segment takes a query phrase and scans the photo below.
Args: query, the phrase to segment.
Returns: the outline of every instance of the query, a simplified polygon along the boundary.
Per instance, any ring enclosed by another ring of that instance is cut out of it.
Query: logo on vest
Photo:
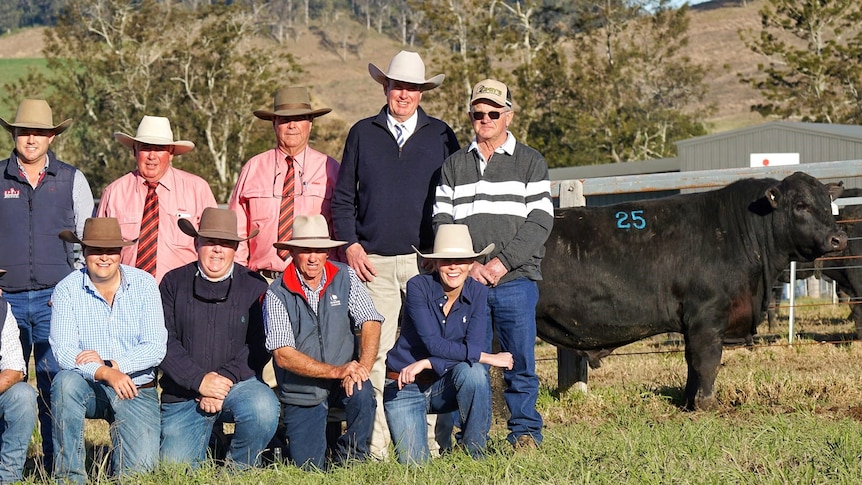
[[[341,302],[337,295],[333,294],[329,296],[330,304],[330,306],[333,307],[341,306]]]
[[[20,198],[20,190],[18,190],[14,188],[7,189],[9,190],[4,191],[4,199],[16,199]]]

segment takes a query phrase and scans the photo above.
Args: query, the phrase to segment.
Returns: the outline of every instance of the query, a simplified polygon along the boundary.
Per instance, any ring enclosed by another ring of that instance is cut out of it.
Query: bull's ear
[[[766,198],[769,202],[772,208],[777,208],[782,194],[778,187],[772,187],[767,189],[765,193]]]
[[[843,185],[843,181],[837,183],[830,183],[826,184],[831,198],[833,201],[839,198],[843,192],[844,188]]]

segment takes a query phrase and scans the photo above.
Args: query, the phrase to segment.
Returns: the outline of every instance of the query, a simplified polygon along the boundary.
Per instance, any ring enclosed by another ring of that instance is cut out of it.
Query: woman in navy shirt
[[[419,255],[433,263],[433,273],[414,276],[408,282],[400,336],[386,357],[387,372],[384,393],[384,410],[399,463],[421,463],[430,459],[426,436],[426,413],[446,413],[459,410],[461,431],[459,443],[472,457],[483,454],[491,421],[491,394],[487,365],[509,369],[514,365],[512,355],[506,351],[494,354],[486,352],[485,345],[488,326],[487,305],[487,288],[469,276],[470,267],[477,257],[487,254],[493,250],[493,243],[476,254],[467,225],[449,224],[439,226],[432,254],[423,254],[414,248]]]

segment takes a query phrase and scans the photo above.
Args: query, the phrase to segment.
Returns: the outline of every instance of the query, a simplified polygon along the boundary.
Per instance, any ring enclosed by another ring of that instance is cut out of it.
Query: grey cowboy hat
[[[248,237],[242,239],[238,234],[238,226],[236,213],[233,210],[210,207],[203,210],[198,230],[195,230],[194,226],[191,221],[185,218],[179,219],[177,223],[182,232],[193,237],[202,237],[240,242],[254,237],[259,233],[259,229],[254,229]]]

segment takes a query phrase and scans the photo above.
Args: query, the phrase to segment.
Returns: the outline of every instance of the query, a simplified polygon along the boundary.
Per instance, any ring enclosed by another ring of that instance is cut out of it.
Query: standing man
[[[0,351],[0,412],[2,427],[0,431],[0,483],[21,482],[29,443],[36,423],[37,407],[35,390],[23,380],[26,374],[26,368],[19,336],[19,328],[10,306],[4,298],[0,295]],[[6,270],[0,270],[0,277],[5,274]]]
[[[434,227],[455,222],[468,225],[475,249],[494,243],[495,249],[471,267],[470,275],[478,281],[490,287],[488,295],[488,338],[486,351],[491,348],[491,324],[498,334],[502,351],[512,353],[515,367],[504,371],[506,386],[504,397],[510,412],[508,441],[517,449],[537,448],[541,443],[543,421],[535,407],[538,394],[538,378],[536,374],[534,348],[536,336],[535,309],[538,298],[537,280],[541,279],[540,264],[544,254],[544,244],[552,228],[553,214],[547,165],[540,153],[516,141],[508,128],[514,116],[511,94],[506,84],[488,78],[473,87],[469,113],[476,136],[470,145],[454,154],[444,163],[434,209]]]
[[[381,333],[380,346],[371,377],[378,403],[371,449],[375,456],[384,457],[390,440],[382,404],[386,354],[394,344],[407,281],[419,273],[417,257],[411,247],[430,248],[434,242],[431,215],[434,192],[443,160],[459,149],[455,134],[444,121],[429,117],[419,105],[423,92],[436,88],[444,79],[443,73],[426,80],[424,64],[418,53],[402,51],[393,57],[386,73],[369,63],[369,71],[373,79],[382,85],[387,103],[376,116],[361,120],[352,127],[347,137],[332,207],[335,236],[347,242],[346,260],[366,285],[376,308],[383,314],[385,320]],[[443,426],[439,440],[450,442],[451,426]],[[435,422],[432,414],[428,424]]]
[[[327,221],[331,221],[331,199],[340,166],[335,159],[315,150],[308,145],[313,119],[331,112],[330,108],[312,108],[308,91],[306,87],[286,87],[275,92],[273,110],[254,110],[254,115],[262,120],[271,121],[276,140],[276,147],[251,158],[242,169],[228,204],[229,208],[237,213],[239,237],[243,238],[236,253],[237,262],[259,273],[270,281],[278,278],[288,264],[286,251],[277,251],[272,243],[291,239],[292,220],[295,216],[323,214]],[[259,231],[259,236],[245,240],[253,231]]]
[[[50,398],[51,381],[59,369],[49,344],[51,313],[50,301],[54,286],[74,269],[73,245],[56,238],[59,231],[68,230],[81,234],[85,220],[92,215],[94,204],[91,190],[83,174],[75,168],[59,160],[49,148],[55,138],[72,124],[70,118],[57,125],[53,123],[52,109],[44,99],[24,99],[19,106],[13,123],[0,119],[0,124],[13,135],[15,148],[9,158],[0,163],[3,176],[0,181],[3,197],[0,201],[0,249],[0,266],[7,268],[9,272],[0,285],[18,324],[26,371],[32,351],[35,362],[44,470],[51,474],[53,454],[52,422],[50,414]]]
[[[104,189],[97,213],[98,217],[113,217],[119,219],[124,239],[138,242],[123,248],[121,264],[137,267],[153,275],[158,282],[169,271],[197,259],[193,241],[182,233],[177,226],[178,219],[188,219],[198,225],[203,208],[218,206],[207,182],[199,176],[171,167],[172,158],[189,152],[195,147],[194,142],[183,140],[175,141],[168,117],[144,116],[139,124],[135,137],[121,132],[114,133],[114,137],[123,145],[132,149],[138,168],[115,180]]]
[[[108,420],[111,426],[113,472],[119,476],[153,470],[158,461],[160,428],[159,401],[156,386],[156,368],[165,356],[167,335],[158,287],[151,274],[120,263],[122,248],[132,246],[134,242],[122,240],[119,222],[113,218],[91,218],[86,221],[82,238],[67,230],[60,233],[60,238],[70,243],[79,243],[83,248],[85,267],[70,274],[58,283],[54,292],[50,339],[53,351],[62,370],[55,377],[52,387],[52,408],[54,420],[55,477],[59,482],[86,483],[84,428],[85,418]]]
[[[264,305],[264,318],[267,338],[266,343],[275,361],[284,426],[291,460],[300,467],[323,469],[325,464],[327,415],[330,407],[345,409],[346,431],[337,440],[332,459],[336,464],[351,460],[364,460],[369,454],[369,443],[376,406],[373,388],[368,380],[372,365],[377,354],[382,317],[375,309],[370,297],[354,271],[345,264],[327,261],[329,250],[345,243],[331,240],[325,218],[321,215],[296,216],[293,239],[275,244],[276,249],[288,249],[292,258],[281,278],[271,284],[266,294]]]
[[[206,459],[209,438],[215,422],[234,422],[235,430],[227,455],[227,462],[239,468],[248,468],[260,464],[260,454],[275,433],[279,414],[278,401],[270,388],[256,377],[270,357],[265,347],[265,335],[260,301],[268,286],[260,275],[234,262],[234,255],[242,239],[237,235],[237,215],[228,209],[208,208],[203,211],[199,231],[186,218],[178,221],[181,231],[195,239],[198,260],[169,272],[161,282],[160,287],[168,336],[166,356],[161,364],[161,410],[162,428],[160,457],[165,462],[188,463],[198,466]],[[254,229],[248,237],[258,235]]]

